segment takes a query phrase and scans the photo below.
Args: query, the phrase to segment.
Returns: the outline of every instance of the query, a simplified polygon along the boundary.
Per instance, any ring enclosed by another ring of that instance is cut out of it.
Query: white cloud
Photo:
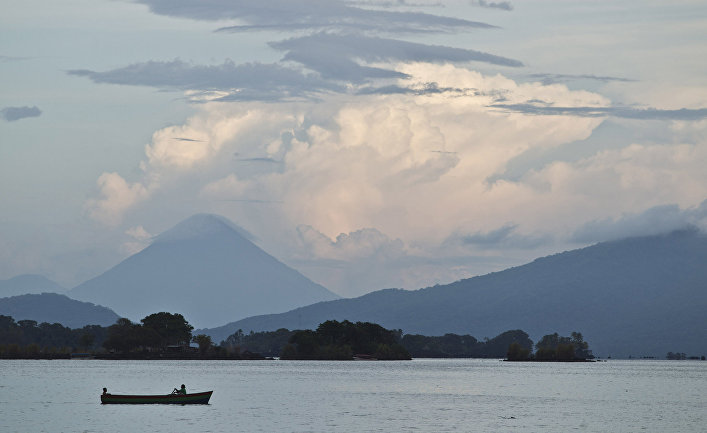
[[[296,228],[303,246],[303,252],[309,252],[313,258],[324,258],[347,261],[361,259],[374,260],[398,258],[406,255],[404,244],[400,239],[391,239],[383,233],[373,228],[365,228],[349,233],[341,233],[333,240],[324,235],[309,225],[303,225]]]
[[[132,255],[139,252],[148,246],[153,237],[153,236],[145,230],[142,225],[128,228],[124,233],[131,239],[123,243],[122,248],[122,252],[125,254]]]
[[[412,275],[414,266],[421,270],[418,258],[435,251],[454,234],[473,239],[474,234],[492,233],[504,224],[514,227],[504,244],[507,248],[526,249],[551,241],[548,231],[563,226],[566,234],[580,222],[573,211],[557,212],[591,184],[604,156],[589,164],[584,162],[573,165],[550,164],[542,172],[531,172],[517,182],[499,181],[489,186],[487,178],[504,170],[508,161],[532,148],[550,148],[588,137],[602,119],[565,116],[529,116],[519,113],[502,113],[488,106],[500,97],[508,101],[544,100],[570,106],[608,105],[608,100],[586,91],[571,91],[565,85],[520,84],[501,75],[487,76],[452,65],[404,64],[395,67],[412,78],[400,81],[404,86],[417,86],[434,81],[446,91],[424,94],[334,96],[318,103],[211,103],[202,105],[199,112],[182,125],[157,130],[146,150],[142,178],[131,184],[116,173],[105,173],[99,180],[102,197],[88,203],[93,218],[115,225],[126,211],[160,206],[160,200],[191,200],[227,216],[252,231],[267,244],[269,236],[291,237],[277,242],[289,245],[289,257],[298,258],[297,248],[304,245],[310,249],[305,257],[367,263],[371,254],[385,252],[381,264],[395,260]],[[468,241],[442,253],[454,258],[459,254],[494,254],[499,249]],[[273,203],[267,208],[226,207],[223,203],[249,203]],[[296,239],[295,227],[311,226]],[[616,189],[610,178],[606,182],[607,194]],[[470,266],[462,266],[451,272],[456,275]],[[607,168],[617,168],[613,161],[605,161]],[[588,216],[602,215],[603,209]],[[274,220],[281,229],[271,228]],[[437,267],[429,273],[439,275]]]
[[[100,190],[100,198],[92,199],[87,202],[87,207],[89,215],[96,220],[109,226],[118,226],[122,221],[123,213],[128,209],[134,206],[148,197],[149,193],[146,187],[140,183],[129,183],[117,173],[103,173],[96,182]]]

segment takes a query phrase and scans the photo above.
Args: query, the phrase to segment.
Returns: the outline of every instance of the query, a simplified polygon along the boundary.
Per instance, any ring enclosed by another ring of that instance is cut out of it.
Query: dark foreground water
[[[595,363],[509,363],[496,360],[462,360],[456,359],[395,362],[200,361],[108,361],[92,360],[16,361],[0,360],[0,432],[412,432],[707,432],[707,361],[614,361]],[[191,392],[214,390],[210,406],[145,405],[141,406],[100,405],[99,394],[104,386],[114,393],[168,393],[183,382]]]

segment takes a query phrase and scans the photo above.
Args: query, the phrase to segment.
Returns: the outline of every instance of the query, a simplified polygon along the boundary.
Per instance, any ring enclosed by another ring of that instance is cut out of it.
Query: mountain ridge
[[[62,293],[68,290],[55,282],[41,275],[35,274],[22,274],[6,280],[0,280],[0,297],[7,297],[28,294],[37,294],[45,292],[56,293]]]
[[[34,320],[38,322],[58,323],[73,329],[89,325],[109,326],[115,323],[119,316],[109,308],[91,303],[74,300],[62,294],[50,293],[43,293],[39,294],[29,294],[0,298],[0,315],[12,316],[16,321],[25,320]]]
[[[707,351],[707,321],[703,313],[707,307],[707,236],[694,228],[666,234],[599,243],[592,246],[539,258],[524,265],[447,284],[411,291],[389,289],[373,292],[358,298],[338,300],[315,304],[284,313],[253,317],[204,331],[218,341],[238,329],[259,331],[264,330],[310,328],[325,320],[373,321],[385,327],[401,329],[406,333],[441,335],[445,333],[471,334],[478,338],[491,337],[510,329],[523,329],[536,339],[545,334],[556,332],[567,334],[573,331],[582,332],[598,354],[618,356],[662,356],[669,351]]]

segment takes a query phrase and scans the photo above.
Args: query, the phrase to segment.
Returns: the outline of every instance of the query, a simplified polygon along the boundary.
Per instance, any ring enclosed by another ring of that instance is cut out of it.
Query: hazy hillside
[[[17,321],[26,319],[49,323],[58,323],[71,328],[80,328],[86,325],[95,325],[108,326],[116,322],[119,317],[116,313],[105,307],[86,302],[82,302],[71,299],[64,295],[52,293],[44,293],[42,294],[32,294],[0,298],[0,315],[11,316]]]
[[[62,293],[66,291],[66,289],[58,284],[40,275],[21,275],[10,279],[4,280],[0,280],[0,297],[6,297],[27,294],[32,294],[49,292],[54,293]]]
[[[78,286],[68,292],[71,297],[109,306],[122,315],[136,321],[151,313],[163,311],[183,314],[190,323],[196,326],[213,326],[256,314],[285,311],[324,300],[336,299],[338,296],[275,259],[247,239],[240,229],[225,219],[214,215],[195,215],[159,236],[149,247],[125,260],[105,273]]]
[[[707,355],[707,237],[694,229],[661,236],[634,238],[600,244],[538,259],[528,264],[499,272],[415,291],[382,290],[357,298],[320,303],[285,313],[250,318],[207,331],[218,341],[241,327],[243,331],[310,328],[327,319],[377,322],[387,328],[400,328],[406,333],[441,335],[448,332],[470,334],[478,338],[492,337],[508,329],[524,329],[535,340],[547,333],[581,331],[597,355],[618,357],[651,355],[663,357],[669,350]]]

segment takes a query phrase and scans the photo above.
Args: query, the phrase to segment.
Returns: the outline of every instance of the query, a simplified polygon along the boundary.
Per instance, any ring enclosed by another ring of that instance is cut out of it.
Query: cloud
[[[619,239],[629,237],[663,234],[678,230],[688,229],[692,227],[700,227],[707,230],[707,199],[697,206],[684,209],[675,204],[661,205],[653,207],[639,213],[629,213],[617,218],[610,217],[591,221],[578,228],[572,235],[572,241],[584,243],[591,243]]]
[[[393,33],[444,32],[456,30],[483,28],[493,28],[490,24],[418,12],[371,9],[357,7],[348,2],[339,0],[270,0],[255,2],[244,0],[231,1],[217,0],[206,3],[196,0],[141,0],[140,3],[148,5],[151,11],[156,14],[200,20],[213,21],[228,19],[237,19],[246,25],[221,28],[222,31],[241,31],[261,28],[270,30],[277,29],[288,31],[306,29],[354,29],[364,31],[376,31]]]
[[[375,228],[364,228],[348,233],[341,233],[332,240],[308,224],[297,227],[297,232],[304,248],[303,250],[317,258],[322,258],[346,261],[357,259],[377,260],[387,258],[403,257],[405,254],[403,241],[399,239],[391,239]]]
[[[366,78],[403,78],[399,72],[377,68],[356,67],[352,59],[359,59],[369,63],[376,62],[432,62],[437,63],[478,61],[502,66],[515,67],[523,66],[520,61],[515,60],[473,50],[415,43],[397,40],[353,34],[336,34],[324,32],[270,43],[273,48],[287,51],[284,59],[298,62],[311,69],[319,72],[325,77],[360,82]],[[348,68],[354,68],[350,73]]]
[[[273,64],[249,63],[237,65],[229,60],[220,65],[196,65],[177,59],[170,61],[152,60],[102,72],[85,69],[69,70],[69,74],[88,78],[97,83],[147,86],[163,89],[174,89],[188,91],[187,97],[193,102],[218,101],[266,101],[273,102],[321,98],[323,93],[358,93],[358,86],[365,85],[368,93],[380,87],[383,92],[390,90],[389,81],[408,77],[394,68],[397,62],[469,63],[477,62],[506,67],[523,67],[521,61],[476,50],[400,40],[403,36],[424,33],[455,33],[496,27],[485,23],[409,10],[420,6],[398,1],[394,10],[384,3],[373,2],[365,7],[343,0],[270,0],[258,2],[217,0],[206,2],[194,0],[141,0],[154,14],[209,21],[238,20],[238,25],[219,28],[218,32],[248,32],[262,30],[288,32],[297,36],[269,43],[270,47],[285,52],[280,62]]]
[[[443,245],[448,248],[461,247],[484,250],[489,249],[532,249],[552,242],[552,237],[548,235],[525,235],[515,232],[519,225],[510,223],[497,228],[486,231],[478,231],[468,234],[457,231],[444,241]]]
[[[121,249],[124,254],[131,255],[138,253],[149,245],[153,238],[153,236],[141,225],[127,229],[124,233],[130,238],[128,241],[124,242]]]
[[[642,108],[615,106],[603,107],[583,107],[579,106],[571,107],[564,106],[544,105],[538,103],[538,101],[531,101],[531,103],[509,104],[494,104],[490,107],[526,114],[543,115],[577,116],[588,117],[610,117],[641,120],[670,120],[691,121],[707,119],[707,108],[689,109],[685,108],[679,109],[672,109]]]
[[[445,93],[386,95],[360,95],[350,99],[330,98],[315,104],[282,104],[265,106],[255,103],[207,104],[184,124],[158,130],[146,148],[141,179],[131,184],[115,173],[103,175],[99,182],[102,199],[93,200],[90,207],[98,220],[117,219],[158,191],[171,190],[196,172],[201,185],[192,183],[204,198],[215,200],[257,200],[282,203],[281,213],[290,221],[304,221],[331,237],[367,227],[370,216],[376,214],[386,223],[372,226],[397,235],[425,220],[440,218],[434,210],[450,207],[456,210],[444,216],[439,226],[427,228],[438,243],[450,235],[443,226],[465,212],[463,203],[470,203],[487,189],[484,179],[501,169],[509,158],[535,146],[552,146],[588,135],[598,120],[552,116],[526,123],[521,115],[495,113],[486,106],[501,92],[510,100],[539,97],[587,104],[602,99],[593,94],[534,84],[520,84],[499,75],[489,77],[451,65],[405,64],[396,69],[410,79],[401,80],[399,85],[412,87],[435,79],[439,88],[477,89],[473,95],[451,98]],[[396,209],[405,210],[427,201],[430,209],[407,214],[402,220],[396,218]],[[238,160],[257,158],[258,163]],[[476,230],[492,221],[484,221]]]
[[[384,80],[410,78],[405,74],[394,69],[394,64],[401,62],[463,63],[468,62],[480,62],[509,67],[523,66],[519,61],[473,50],[422,44],[356,34],[320,33],[270,43],[271,47],[286,52],[283,61],[297,63],[314,73],[279,64],[252,63],[237,65],[230,60],[218,65],[196,65],[177,59],[170,61],[147,61],[108,71],[100,72],[82,69],[67,71],[70,75],[86,77],[97,83],[144,86],[190,91],[187,96],[193,101],[279,101],[320,98],[323,93],[346,93],[350,91],[349,85],[367,84],[373,80]],[[389,93],[392,87],[375,88],[370,86],[363,89],[365,93]],[[442,91],[431,82],[425,92]],[[391,66],[371,66],[371,64],[382,64]],[[419,88],[410,90],[419,92]]]
[[[196,65],[176,59],[168,62],[154,61],[133,64],[125,67],[103,72],[98,72],[87,70],[71,70],[67,72],[71,75],[86,77],[97,83],[131,85],[184,90],[217,91],[224,92],[208,99],[215,100],[283,100],[309,96],[324,91],[341,90],[340,86],[320,79],[314,74],[309,74],[277,64],[252,63],[237,65],[231,61],[227,61],[220,65]],[[198,93],[191,98],[195,99],[203,93]]]
[[[532,74],[528,75],[533,79],[540,79],[543,84],[546,85],[581,80],[589,80],[598,81],[606,83],[613,82],[636,82],[637,80],[627,78],[608,76],[599,76],[591,74],[551,74],[545,73],[543,74]]]
[[[486,75],[453,64],[399,63],[391,66],[404,77],[390,84],[401,89],[433,89],[429,91],[341,95],[325,94],[316,102],[266,104],[255,101],[199,104],[196,113],[182,124],[157,130],[146,148],[140,176],[129,181],[115,173],[105,173],[99,180],[99,193],[87,206],[95,219],[108,223],[124,220],[130,225],[145,224],[138,218],[150,212],[162,215],[169,209],[189,209],[223,214],[257,234],[265,246],[277,246],[278,257],[342,294],[351,296],[385,286],[416,288],[414,284],[444,282],[528,260],[590,238],[578,232],[578,227],[674,202],[686,210],[707,198],[707,147],[702,122],[693,122],[686,134],[694,137],[694,142],[665,142],[660,135],[647,142],[642,136],[632,136],[613,147],[594,146],[587,140],[605,120],[601,117],[517,112],[497,109],[493,103],[502,97],[509,105],[537,99],[553,106],[601,109],[612,106],[609,100],[595,93],[568,89],[565,85],[517,82],[500,74]],[[513,176],[487,182],[492,176],[504,173],[515,159],[530,152],[546,155],[570,143],[583,143],[586,150],[580,158],[561,160],[556,157],[524,169]],[[359,273],[372,278],[352,278]]]
[[[11,106],[0,109],[0,115],[7,121],[15,121],[26,118],[34,117],[38,117],[43,113],[38,107],[34,106],[31,107],[27,106],[15,107]]]
[[[30,59],[30,57],[10,56],[0,55],[0,63],[6,63],[20,61],[26,60]]]
[[[502,10],[509,11],[513,10],[513,5],[508,1],[503,1],[497,2],[482,0],[476,0],[471,3],[477,5],[481,7],[488,8],[500,9]]]
[[[117,226],[122,220],[122,216],[123,212],[147,198],[149,194],[148,190],[142,184],[138,183],[129,184],[123,177],[116,173],[103,173],[97,181],[101,196],[100,198],[89,200],[86,205],[89,215],[96,220],[108,226]]]

